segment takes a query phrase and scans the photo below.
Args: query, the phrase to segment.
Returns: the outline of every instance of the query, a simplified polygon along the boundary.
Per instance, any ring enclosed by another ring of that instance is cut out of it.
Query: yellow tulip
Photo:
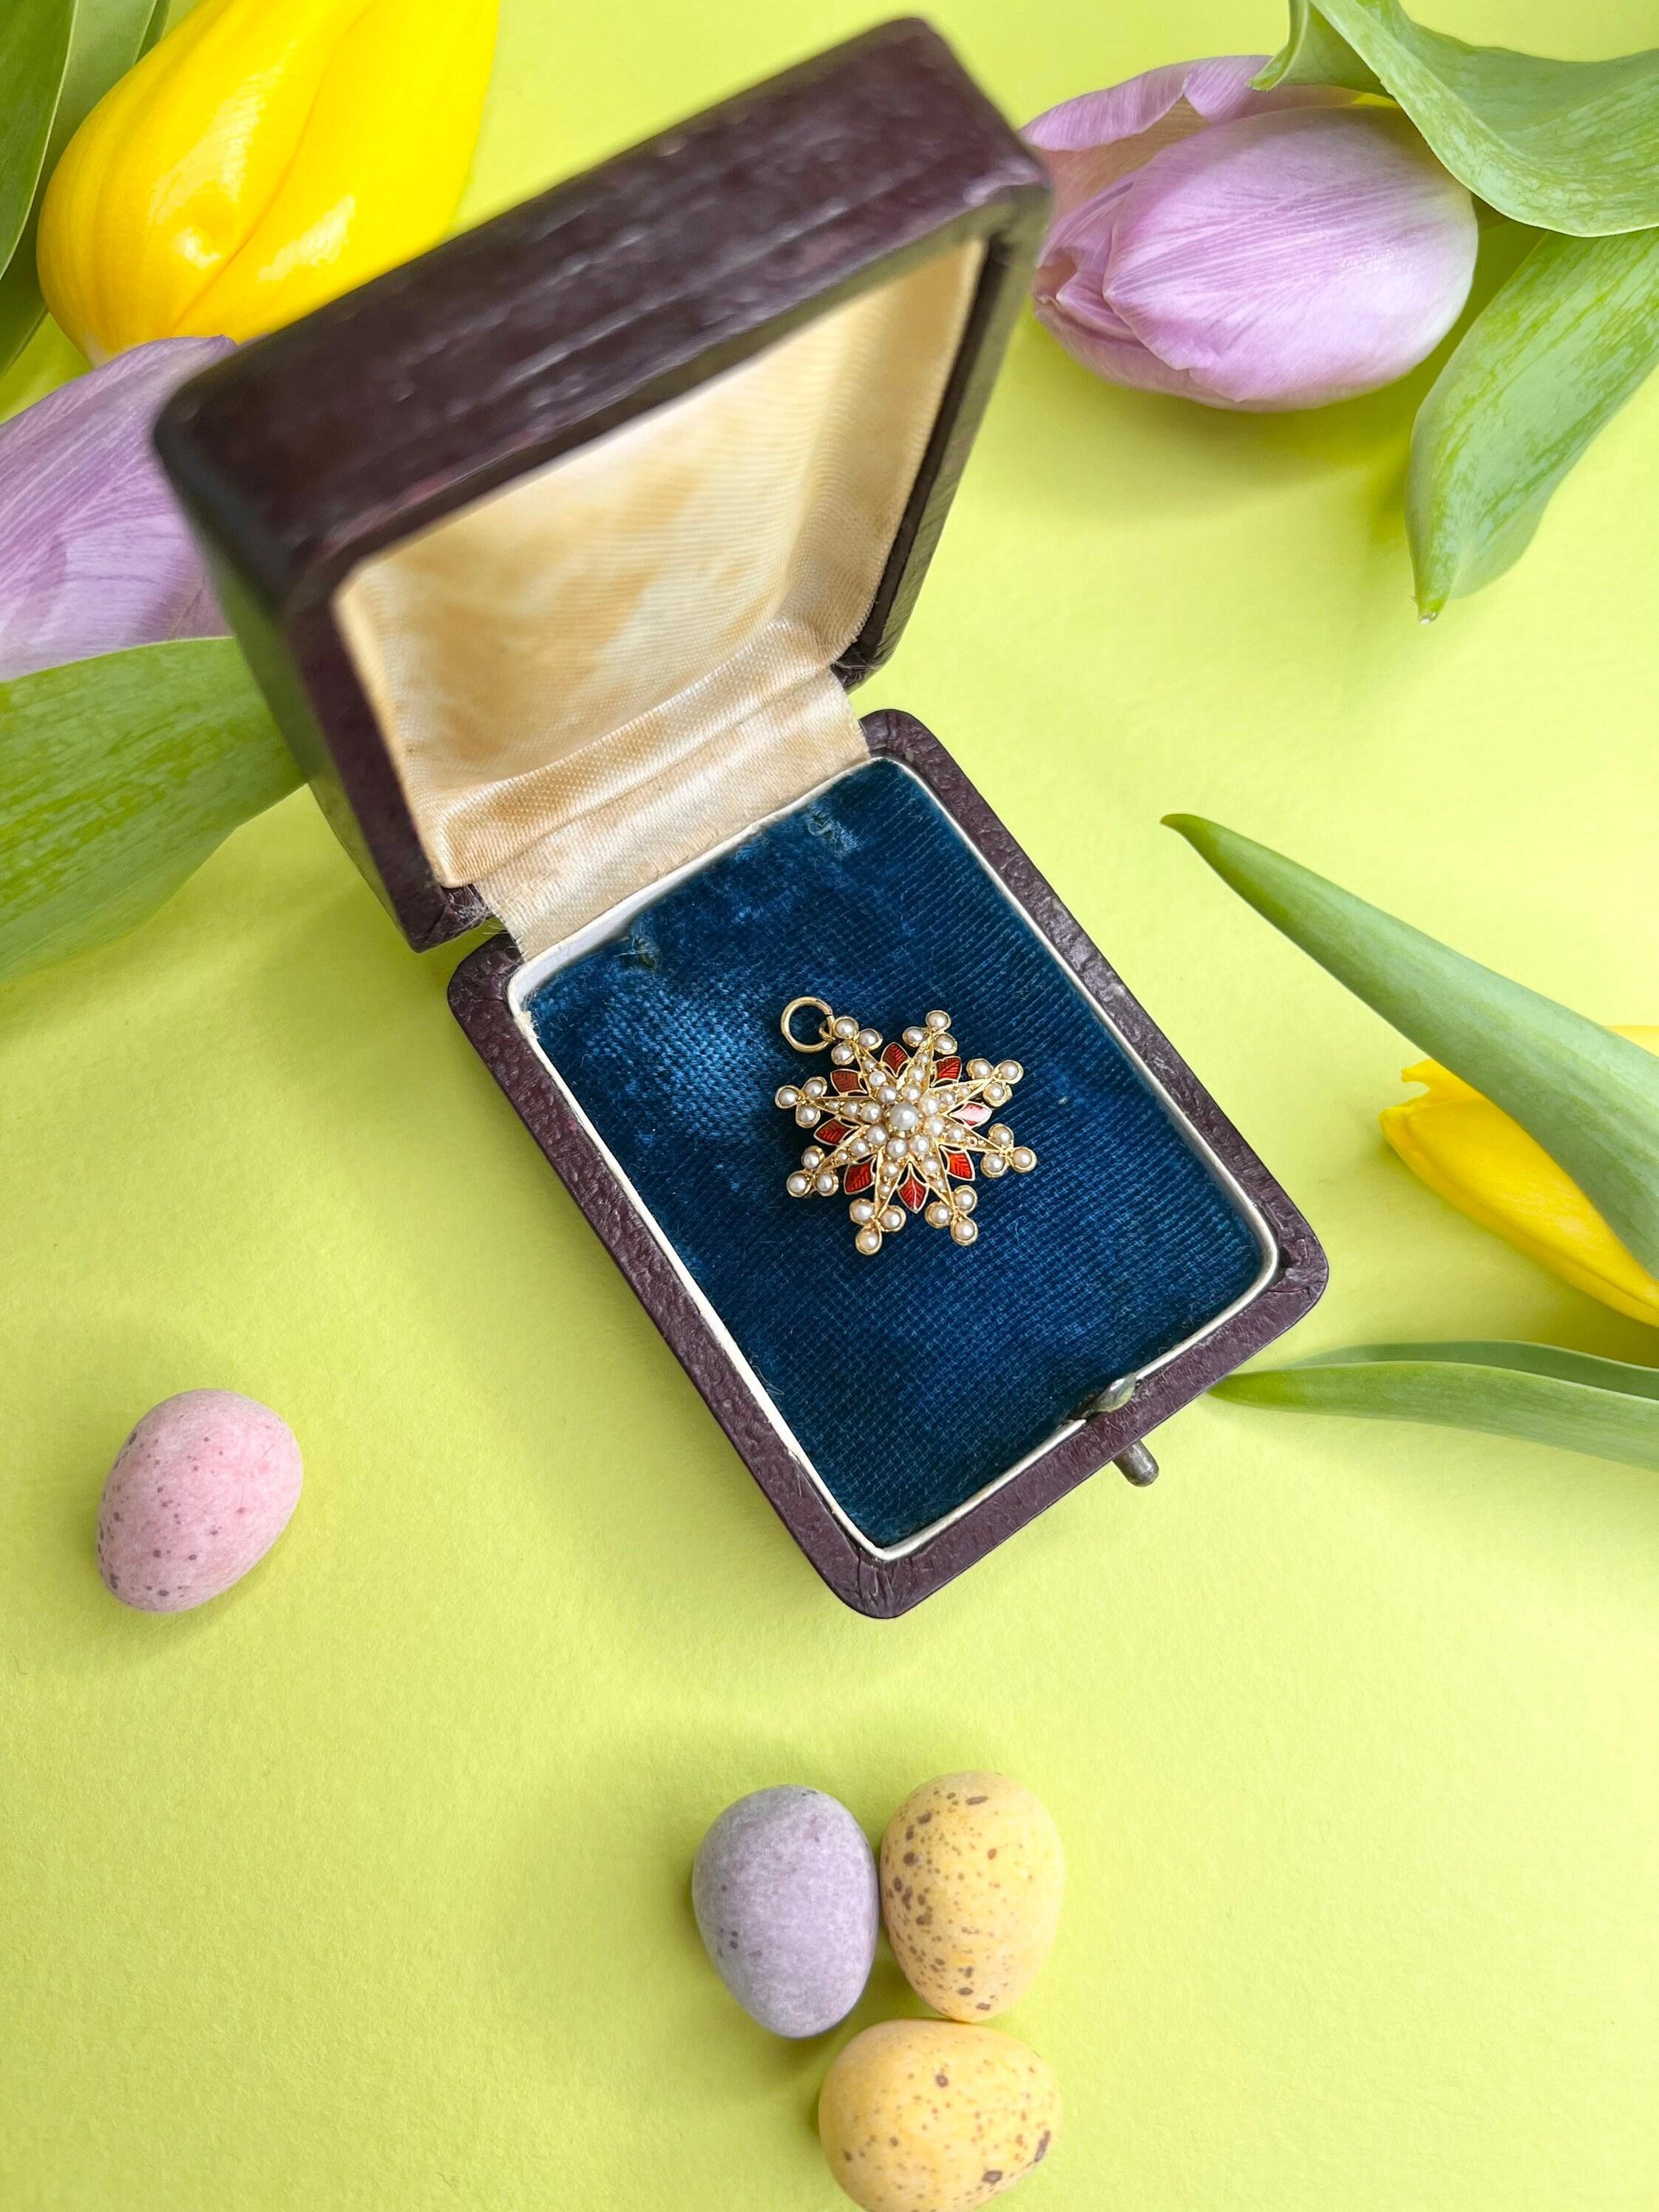
[[[1424,1094],[1385,1109],[1379,1118],[1389,1143],[1422,1181],[1467,1215],[1591,1296],[1636,1319],[1659,1327],[1659,1283],[1634,1258],[1576,1183],[1517,1122],[1442,1066],[1430,1060],[1404,1070],[1402,1079],[1425,1085]],[[1659,1054],[1659,1026],[1621,1028],[1617,1033]]]
[[[184,335],[249,337],[286,323],[437,242],[451,220],[471,161],[494,48],[497,0],[204,0],[93,108],[67,147],[43,200],[38,252],[41,289],[59,325],[95,362],[145,341]]]

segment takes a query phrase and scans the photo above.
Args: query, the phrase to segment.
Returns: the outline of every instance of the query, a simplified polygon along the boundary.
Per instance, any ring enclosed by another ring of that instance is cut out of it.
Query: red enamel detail
[[[992,1109],[981,1101],[972,1101],[955,1109],[954,1119],[971,1127],[979,1126],[990,1119]]]
[[[962,1180],[974,1180],[975,1172],[970,1157],[964,1152],[956,1151],[945,1153],[944,1160],[946,1170],[951,1176]]]
[[[959,1076],[962,1066],[960,1057],[953,1057],[938,1061],[935,1065],[934,1073],[936,1079],[942,1082],[954,1081]]]
[[[831,1071],[830,1084],[836,1092],[845,1095],[862,1092],[863,1086],[862,1078],[857,1070],[849,1068],[837,1068]]]
[[[926,1186],[912,1173],[899,1188],[896,1194],[906,1205],[912,1213],[919,1212],[927,1200],[928,1194]]]
[[[851,1125],[831,1120],[820,1124],[814,1133],[815,1139],[822,1145],[832,1146],[837,1145],[851,1133]]]
[[[896,1040],[886,1047],[881,1056],[884,1064],[890,1069],[896,1072],[903,1067],[908,1060],[908,1055],[905,1047]]]
[[[873,1180],[873,1164],[867,1159],[857,1163],[848,1170],[843,1181],[843,1189],[848,1195],[855,1196],[869,1188]]]

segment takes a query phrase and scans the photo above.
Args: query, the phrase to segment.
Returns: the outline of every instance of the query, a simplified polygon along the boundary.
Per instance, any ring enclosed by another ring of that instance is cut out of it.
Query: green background
[[[685,1897],[703,1826],[736,1794],[787,1778],[839,1794],[874,1832],[913,1783],[953,1765],[1003,1767],[1046,1797],[1070,1853],[1068,1909],[1048,1972],[1009,2021],[1057,2069],[1069,2113],[1054,2160],[1018,2201],[1064,2212],[1650,2212],[1659,2180],[1659,1489],[1650,1474],[1483,1438],[1195,1405],[1157,1438],[1164,1478],[1144,1494],[1105,1474],[902,1622],[858,1620],[821,1589],[444,1009],[447,956],[407,951],[302,793],[235,837],[159,918],[114,949],[15,988],[0,1003],[3,1495],[0,1498],[0,2197],[9,2212],[617,2207],[633,2212],[832,2212],[810,2114],[835,2039],[788,2046],[749,2024],[704,1964]],[[867,700],[913,708],[936,730],[1317,1224],[1334,1280],[1297,1349],[1385,1336],[1521,1334],[1640,1359],[1655,1343],[1452,1214],[1391,1159],[1375,1124],[1410,1049],[1234,901],[1157,817],[1195,809],[1281,847],[1482,958],[1606,1020],[1656,1020],[1659,389],[1641,395],[1565,486],[1520,568],[1428,629],[1413,619],[1400,491],[1411,410],[1425,381],[1306,417],[1237,418],[1097,386],[1030,325],[1021,331],[909,635]],[[624,0],[596,10],[509,0],[468,216],[477,216],[867,21],[866,7]],[[200,1384],[240,1389],[280,1408],[305,1447],[306,1496],[280,1550],[230,1597],[191,1617],[135,1616],[102,1592],[91,1540],[100,1480],[127,1426],[155,1399]],[[1283,19],[1268,0],[941,0],[935,16],[1014,118],[1169,58],[1275,45]],[[1434,18],[1468,37],[1592,54],[1656,43],[1652,0],[1486,0]],[[73,365],[48,337],[0,394],[12,405]],[[855,2025],[902,2007],[884,1958]]]

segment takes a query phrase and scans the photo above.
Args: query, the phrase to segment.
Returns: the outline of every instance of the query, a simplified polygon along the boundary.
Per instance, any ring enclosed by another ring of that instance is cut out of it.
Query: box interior
[[[728,371],[361,563],[336,595],[336,617],[392,756],[429,866],[445,885],[474,884],[529,955],[817,785],[863,753],[855,716],[830,666],[858,635],[876,594],[939,412],[984,252],[970,241],[842,302]]]
[[[973,1500],[1065,1430],[1082,1402],[1216,1325],[1271,1273],[1271,1248],[1260,1221],[1178,1121],[1092,1001],[932,794],[905,768],[866,758],[855,769],[641,905],[617,935],[523,971],[520,1018],[769,1397],[842,1518],[871,1549],[900,1549]],[[1020,1060],[1026,1073],[1000,1116],[1039,1157],[1033,1173],[979,1182],[979,1242],[963,1249],[917,1217],[872,1257],[856,1251],[846,1197],[793,1199],[785,1182],[812,1136],[774,1103],[779,1086],[831,1072],[828,1057],[793,1053],[778,1030],[785,1003],[811,992],[890,1037],[944,1008],[964,1055]]]

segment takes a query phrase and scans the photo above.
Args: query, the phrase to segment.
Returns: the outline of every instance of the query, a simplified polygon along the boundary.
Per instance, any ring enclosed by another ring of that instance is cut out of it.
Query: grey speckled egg
[[[872,1966],[879,1919],[877,1879],[870,1845],[850,1812],[834,1798],[805,1786],[784,1785],[756,1792],[731,1805],[713,1824],[698,1850],[691,1881],[694,1909],[703,1942],[722,1979],[740,2004],[762,2025],[781,2036],[803,2039],[825,2032],[847,2015],[862,1994]]]

